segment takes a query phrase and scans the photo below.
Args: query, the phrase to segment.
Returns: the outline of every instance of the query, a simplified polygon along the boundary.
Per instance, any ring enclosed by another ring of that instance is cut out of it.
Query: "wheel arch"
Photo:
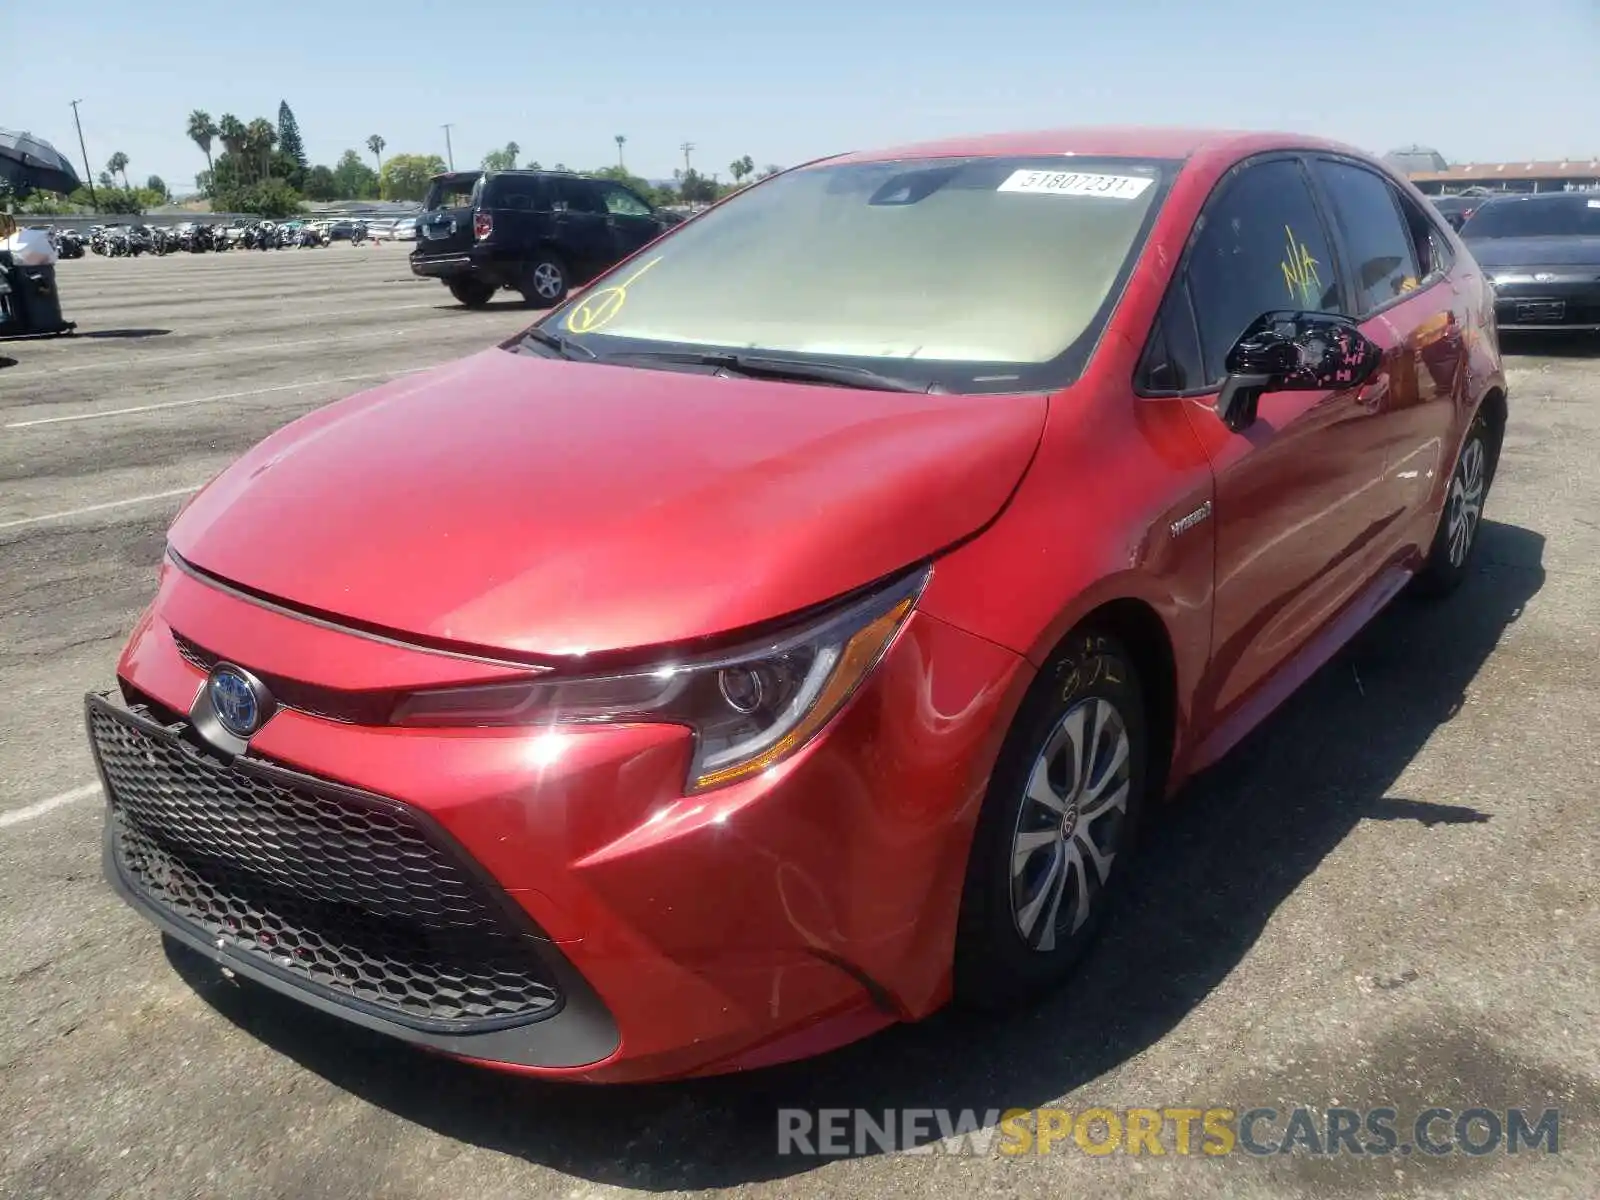
[[[1064,650],[1072,637],[1088,628],[1115,637],[1131,655],[1144,697],[1145,717],[1151,740],[1151,799],[1164,797],[1170,780],[1178,738],[1179,696],[1177,657],[1171,633],[1155,607],[1145,600],[1134,596],[1122,596],[1103,601],[1075,618],[1070,629],[1049,650],[1043,661],[1048,661]]]

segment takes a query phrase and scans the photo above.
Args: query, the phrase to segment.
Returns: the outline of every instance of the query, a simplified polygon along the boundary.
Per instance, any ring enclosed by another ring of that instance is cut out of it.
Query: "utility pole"
[[[454,171],[453,156],[453,150],[451,144],[451,137],[450,132],[453,127],[452,123],[447,123],[441,126],[445,133],[447,145],[447,159],[450,171]]]
[[[94,191],[92,171],[90,167],[80,120],[78,107],[82,100],[75,100],[71,102],[73,112],[86,172],[85,181],[90,193],[92,207],[97,210],[98,202]]]
[[[625,165],[623,153],[623,148],[627,139],[625,135],[615,135],[615,140],[618,150],[619,169],[625,171]]]
[[[684,154],[685,168],[685,175],[689,174],[692,170],[690,158],[691,152],[695,149],[695,145],[691,142],[685,141],[680,148]]]

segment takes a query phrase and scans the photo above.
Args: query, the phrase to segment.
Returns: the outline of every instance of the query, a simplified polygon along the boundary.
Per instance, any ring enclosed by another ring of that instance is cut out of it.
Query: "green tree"
[[[308,169],[308,161],[296,119],[286,100],[280,102],[277,125],[278,144],[281,150],[291,158],[302,173]]]
[[[382,152],[388,143],[380,136],[375,134],[367,138],[366,145],[370,152],[374,155],[377,171],[381,175],[383,165],[382,160]]]
[[[736,186],[740,185],[744,179],[754,173],[755,169],[753,161],[748,154],[733,161],[729,167],[730,173],[733,177]]]
[[[338,183],[333,171],[325,165],[316,165],[307,170],[303,192],[306,198],[315,201],[328,201],[340,199]],[[358,164],[364,169],[364,164]]]
[[[376,198],[379,194],[379,180],[378,173],[366,165],[355,150],[349,149],[344,152],[332,171],[337,199],[359,199]]]
[[[620,166],[609,166],[589,173],[594,177],[612,180],[625,186],[647,201],[658,206],[672,202],[677,198],[668,193],[664,193],[652,185],[646,180],[632,174]]]
[[[222,211],[245,212],[276,219],[289,216],[300,211],[300,195],[282,179],[270,179],[264,182],[251,185],[237,192],[224,194]]]
[[[224,148],[224,158],[231,157],[237,170],[242,159],[247,137],[246,126],[232,114],[224,114],[218,122],[218,137]],[[224,183],[219,163],[213,166],[214,184],[215,188],[221,188]]]
[[[163,203],[171,199],[170,190],[160,176],[151,174],[146,181],[145,189],[159,196]]]
[[[766,179],[782,172],[783,168],[774,164],[768,164],[761,172],[758,176],[758,179]]]
[[[212,157],[213,140],[218,134],[218,128],[208,112],[196,109],[190,114],[187,127],[187,135],[203,152],[207,160],[207,170],[214,173],[214,163]]]
[[[246,154],[250,158],[255,180],[263,181],[271,177],[273,152],[278,139],[277,131],[273,124],[264,118],[258,117],[250,122],[246,129]]]
[[[124,152],[116,151],[107,162],[107,171],[113,175],[121,174],[124,189],[128,188],[126,169],[129,164],[129,158]]]
[[[390,157],[383,165],[379,174],[381,195],[384,199],[418,201],[426,195],[431,177],[447,172],[446,163],[437,155],[400,154]]]
[[[492,151],[485,156],[482,162],[483,169],[487,171],[495,171],[514,170],[517,166],[517,158],[520,152],[520,146],[512,140],[501,150]]]
[[[684,202],[694,204],[705,204],[713,202],[718,198],[719,188],[715,181],[692,169],[677,173],[678,191]]]

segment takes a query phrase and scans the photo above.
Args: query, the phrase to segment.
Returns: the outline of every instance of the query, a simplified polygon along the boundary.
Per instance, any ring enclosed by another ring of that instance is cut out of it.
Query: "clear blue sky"
[[[274,119],[281,98],[294,108],[311,160],[329,163],[376,131],[394,152],[445,152],[441,122],[452,122],[456,166],[465,168],[510,139],[547,165],[596,166],[615,161],[614,134],[626,134],[628,167],[653,179],[682,164],[679,144],[692,140],[696,167],[724,174],[736,156],[785,165],[830,152],[949,134],[1111,122],[1291,129],[1341,138],[1377,152],[1418,141],[1458,161],[1600,155],[1600,0],[1455,0],[1426,6],[1393,0],[968,0],[808,0],[680,0],[676,3],[384,0],[375,3],[141,4],[126,0],[48,0],[18,8],[9,29],[26,29],[27,54],[9,51],[0,73],[0,126],[29,129],[79,157],[69,102],[78,98],[94,171],[117,149],[130,155],[130,176],[160,175],[181,191],[205,163],[182,131],[190,109]]]

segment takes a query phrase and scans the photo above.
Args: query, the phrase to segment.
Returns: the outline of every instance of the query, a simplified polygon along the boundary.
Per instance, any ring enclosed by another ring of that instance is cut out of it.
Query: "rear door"
[[[1215,470],[1213,653],[1202,722],[1221,721],[1257,695],[1372,576],[1371,529],[1381,520],[1384,456],[1374,411],[1355,390],[1266,392],[1260,399],[1258,420],[1238,433],[1227,428],[1211,407],[1226,375],[1225,357],[1247,327],[1266,311],[1342,312],[1347,300],[1333,245],[1304,166],[1296,156],[1248,161],[1217,189],[1202,214],[1175,291],[1180,314],[1194,321],[1201,386],[1182,389],[1208,402],[1189,406],[1191,420]]]
[[[662,232],[664,225],[650,206],[628,188],[613,182],[599,182],[598,186],[612,224],[616,259],[624,258],[655,239]]]
[[[575,177],[556,176],[549,179],[553,197],[552,216],[556,245],[577,280],[588,280],[618,259],[611,219],[596,181]]]
[[[418,237],[417,253],[428,255],[465,254],[474,244],[473,211],[481,187],[482,171],[452,173],[435,177],[431,184],[417,223]]]
[[[1453,451],[1446,444],[1454,424],[1455,399],[1464,387],[1465,356],[1461,299],[1450,282],[1448,245],[1428,218],[1378,171],[1354,161],[1317,156],[1311,166],[1332,214],[1350,277],[1353,305],[1349,313],[1361,320],[1363,332],[1384,349],[1384,365],[1363,396],[1379,421],[1386,462],[1382,543],[1390,550],[1397,549],[1421,516]]]

